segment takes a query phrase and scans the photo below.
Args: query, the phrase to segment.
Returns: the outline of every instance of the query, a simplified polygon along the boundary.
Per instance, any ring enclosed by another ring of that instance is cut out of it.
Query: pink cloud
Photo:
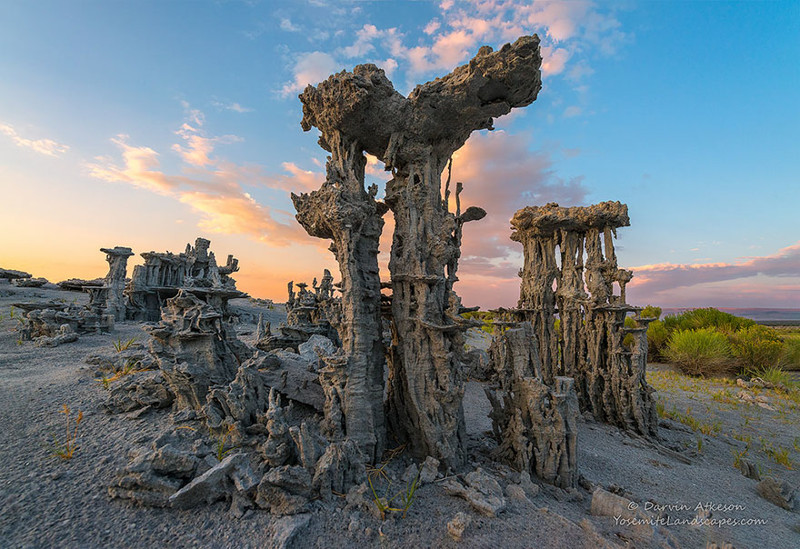
[[[518,245],[510,240],[509,221],[515,211],[524,206],[556,201],[563,205],[574,205],[583,202],[586,191],[580,178],[565,180],[555,174],[552,160],[546,152],[528,150],[528,138],[524,135],[512,135],[500,129],[493,132],[473,134],[466,143],[453,157],[452,188],[458,180],[464,183],[464,190],[461,196],[463,209],[471,205],[479,206],[487,210],[487,218],[465,226],[463,257],[502,258],[519,249]]]
[[[181,175],[167,174],[162,170],[158,152],[149,147],[129,145],[124,134],[111,140],[121,151],[121,162],[115,162],[111,157],[98,157],[87,166],[90,175],[100,180],[126,183],[165,196],[171,197],[189,206],[200,215],[199,227],[211,232],[230,234],[243,234],[262,242],[277,246],[285,246],[296,243],[319,244],[318,240],[310,238],[288,212],[261,205],[245,190],[244,185],[258,186],[291,191],[305,191],[317,188],[324,178],[323,174],[303,170],[292,163],[282,164],[288,175],[268,176],[260,166],[234,164],[212,155],[214,143],[235,143],[235,136],[209,137],[200,134],[198,127],[204,122],[200,111],[190,111],[188,115],[197,127],[186,123],[176,132],[187,142],[186,146],[174,145],[172,148],[184,162]]]
[[[339,65],[330,54],[318,51],[315,51],[301,55],[293,69],[293,81],[284,85],[281,92],[284,97],[300,92],[309,84],[316,84],[324,80],[338,69]]]
[[[70,147],[49,138],[30,139],[20,136],[12,125],[0,123],[0,132],[12,139],[15,144],[20,147],[29,149],[43,155],[55,157],[65,153]]]
[[[798,291],[800,287],[800,241],[799,243],[783,248],[774,254],[760,257],[747,257],[732,263],[673,264],[667,263],[633,267],[634,277],[630,284],[631,295],[641,301],[649,300],[673,304],[690,296],[698,297],[697,291],[707,296],[712,294],[719,298],[721,293],[731,292],[730,281],[736,281],[737,292],[746,289],[757,294],[770,295],[774,300],[780,296],[776,279],[797,279],[797,284],[793,282],[780,284],[787,293],[778,301],[786,306],[800,306]],[[795,297],[794,305],[786,302],[791,296]],[[740,279],[752,279],[746,283]]]

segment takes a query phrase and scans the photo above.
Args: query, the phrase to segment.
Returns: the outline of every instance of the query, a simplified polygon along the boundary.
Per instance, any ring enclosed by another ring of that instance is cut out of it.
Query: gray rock
[[[420,485],[431,483],[437,478],[439,465],[439,461],[431,456],[427,456],[420,471]]]
[[[316,465],[313,483],[315,490],[324,498],[330,497],[333,492],[346,493],[351,486],[360,484],[366,481],[366,469],[364,464],[365,460],[363,455],[354,441],[348,440],[333,443],[326,448],[325,453],[321,456]]]
[[[128,375],[117,381],[110,383],[109,394],[103,405],[108,411],[115,413],[123,413],[146,408],[161,409],[171,406],[174,400],[174,396],[166,382],[161,371],[150,371]]]
[[[260,507],[268,510],[276,515],[287,515],[296,514],[304,511],[311,495],[312,481],[311,475],[305,468],[298,466],[281,466],[270,469],[264,476],[258,486],[256,498],[256,504]]]
[[[463,485],[455,479],[448,479],[442,483],[444,489],[450,495],[463,498],[477,511],[487,516],[493,517],[504,510],[506,506],[506,502],[503,496],[503,491],[497,481],[479,469],[466,475],[465,479],[467,486]]]
[[[298,345],[299,355],[309,363],[318,368],[321,364],[319,356],[328,356],[336,353],[336,348],[333,342],[328,338],[319,334],[313,334],[307,341]]]
[[[523,489],[528,498],[532,498],[539,494],[539,486],[533,483],[531,479],[530,475],[527,471],[523,471],[520,475],[519,482],[520,485]]]
[[[756,485],[756,490],[761,497],[778,506],[791,511],[795,509],[799,502],[797,490],[786,481],[780,481],[771,477],[767,477]]]
[[[204,504],[209,504],[229,496],[232,490],[232,483],[230,476],[234,469],[244,465],[248,457],[242,453],[236,453],[228,456],[221,462],[200,476],[196,478],[169,498],[170,505],[177,509],[188,509]]]
[[[489,381],[493,370],[489,355],[484,349],[473,348],[466,352],[464,358],[464,362],[468,377],[475,380],[482,381]]]
[[[482,218],[486,212],[474,206],[461,213],[459,195],[463,187],[456,184],[456,212],[449,211],[449,182],[441,201],[430,198],[441,195],[442,175],[452,154],[462,146],[473,131],[492,127],[492,118],[533,103],[541,86],[539,38],[527,35],[497,51],[484,46],[471,61],[443,77],[417,87],[407,98],[395,90],[383,71],[372,64],[359,65],[351,72],[341,72],[314,86],[308,86],[301,95],[304,130],[320,129],[320,145],[331,153],[325,184],[315,192],[292,196],[299,222],[311,236],[330,240],[342,277],[341,320],[338,324],[342,342],[341,360],[330,371],[337,403],[326,408],[326,423],[336,425],[372,461],[379,457],[386,440],[385,424],[397,431],[396,438],[407,441],[411,456],[418,460],[432,454],[446,468],[458,468],[466,462],[465,431],[462,403],[465,379],[462,366],[463,332],[470,324],[460,317],[460,300],[453,290],[464,223]],[[393,289],[392,310],[395,327],[389,364],[388,418],[383,418],[384,362],[381,320],[381,284],[377,255],[384,215],[390,208],[395,216],[395,233],[390,265]],[[376,201],[377,186],[365,187],[365,152],[377,156],[393,173],[383,202]]]
[[[530,499],[528,499],[525,491],[520,485],[514,484],[509,484],[506,488],[505,492],[507,497],[511,500],[522,503],[528,503]]]
[[[161,475],[170,476],[181,478],[192,478],[198,464],[199,460],[194,454],[181,450],[170,444],[166,444],[155,452],[152,459],[152,468],[154,472]]]
[[[406,469],[401,477],[402,481],[408,484],[414,482],[420,476],[420,471],[416,464],[411,463]]]
[[[739,468],[741,472],[745,477],[759,481],[761,480],[760,475],[757,465],[745,459],[740,458],[739,463]]]
[[[41,287],[50,282],[44,278],[19,278],[12,281],[13,285],[24,288],[36,288]]]
[[[319,376],[313,368],[309,369],[309,364],[298,355],[294,353],[283,351],[273,351],[269,352],[257,351],[253,357],[244,363],[242,367],[253,368],[258,370],[263,381],[267,386],[274,388],[289,399],[312,407],[321,413],[324,409],[325,397],[319,380]]]
[[[285,516],[277,519],[271,527],[272,533],[272,538],[269,545],[269,549],[292,549],[296,547],[301,547],[300,540],[303,531],[307,526],[311,519],[311,514],[301,514],[292,516]]]
[[[255,488],[259,485],[260,479],[253,470],[249,462],[245,461],[234,468],[230,475],[237,492],[243,494],[252,494]]]

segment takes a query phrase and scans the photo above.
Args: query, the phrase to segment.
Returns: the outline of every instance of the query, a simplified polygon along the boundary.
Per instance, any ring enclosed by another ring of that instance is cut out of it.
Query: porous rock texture
[[[169,252],[159,253],[151,251],[140,254],[145,260],[145,264],[135,266],[130,281],[125,288],[127,318],[132,320],[157,321],[160,315],[160,310],[166,300],[175,296],[182,289],[193,294],[218,310],[227,319],[229,315],[227,303],[232,298],[247,297],[244,293],[236,289],[235,282],[229,275],[239,270],[238,259],[229,254],[225,266],[218,266],[214,253],[209,251],[210,241],[204,238],[197,238],[194,246],[187,244],[184,252],[177,254]]]
[[[126,284],[127,266],[128,257],[134,255],[131,248],[117,246],[113,248],[101,248],[100,251],[106,253],[106,259],[109,264],[109,271],[102,284],[98,286],[88,285],[84,288],[90,292],[90,307],[97,305],[101,306],[105,313],[115,317],[118,322],[126,319],[126,300],[124,293]]]
[[[259,320],[256,342],[257,349],[268,351],[290,349],[299,352],[301,346],[312,338],[320,336],[329,340],[334,344],[339,344],[340,340],[338,329],[341,322],[341,299],[333,295],[333,277],[326,268],[320,286],[316,286],[316,277],[312,286],[314,291],[308,290],[308,283],[297,283],[298,292],[294,290],[295,285],[293,281],[288,282],[288,299],[285,305],[287,316],[286,323],[278,327],[278,334],[273,334],[269,324]]]
[[[22,341],[38,340],[36,338],[50,338],[55,343],[75,341],[77,334],[109,332],[114,329],[114,317],[103,312],[102,308],[92,308],[55,301],[46,302],[23,302],[13,303],[14,307],[24,311],[24,319],[17,328]],[[59,340],[54,339],[65,336]]]
[[[616,228],[629,225],[627,206],[618,202],[604,202],[593,206],[564,208],[555,203],[524,208],[516,212],[512,220],[512,240],[523,243],[524,263],[518,308],[513,312],[517,319],[530,322],[538,343],[543,382],[552,385],[557,376],[574,377],[581,408],[590,411],[597,420],[611,423],[647,436],[657,436],[657,417],[652,389],[645,381],[647,350],[646,330],[649,320],[639,317],[641,309],[625,303],[625,287],[632,277],[632,272],[618,268],[614,247]],[[634,327],[626,327],[624,323],[629,313],[635,313]],[[558,333],[555,328],[555,311],[560,319]],[[629,333],[632,337],[632,346],[623,342]],[[614,283],[619,286],[619,296],[614,293]]]
[[[394,213],[395,229],[389,267],[392,287],[392,342],[387,354],[389,365],[388,427],[393,437],[407,444],[415,457],[434,456],[446,467],[460,467],[466,460],[463,408],[464,376],[462,371],[463,329],[460,300],[453,290],[463,222],[482,218],[485,212],[477,208],[449,210],[450,183],[442,194],[441,176],[451,157],[475,129],[492,129],[493,118],[534,102],[541,87],[539,38],[525,36],[495,52],[485,45],[472,60],[446,76],[419,86],[406,98],[394,89],[382,70],[371,64],[359,65],[351,72],[341,72],[302,92],[304,130],[316,127],[321,131],[320,146],[331,153],[326,181],[320,190],[294,198],[300,223],[314,236],[330,238],[342,275],[342,329],[344,352],[331,367],[342,389],[343,435],[355,440],[374,457],[383,437],[383,418],[379,406],[382,392],[380,320],[380,285],[376,255],[383,214],[388,207]],[[364,189],[364,151],[377,157],[393,175],[387,184],[385,205],[375,201],[377,188]]]
[[[557,376],[549,386],[541,377],[542,366],[538,354],[538,344],[530,322],[522,322],[518,328],[508,329],[496,336],[490,348],[491,362],[497,369],[498,386],[485,388],[492,407],[493,433],[499,444],[494,454],[517,469],[537,476],[547,482],[563,488],[575,487],[577,480],[577,430],[578,402],[573,379]]]
[[[24,279],[28,279],[33,278],[31,274],[23,271],[8,269],[0,268],[0,279],[4,279],[10,282],[13,280]]]
[[[206,397],[211,387],[217,385],[228,385],[236,377],[240,364],[250,357],[251,351],[228,332],[222,320],[222,313],[185,290],[180,290],[175,297],[167,300],[159,325],[145,328],[151,336],[150,349],[175,396],[178,407],[199,410],[206,404]]]

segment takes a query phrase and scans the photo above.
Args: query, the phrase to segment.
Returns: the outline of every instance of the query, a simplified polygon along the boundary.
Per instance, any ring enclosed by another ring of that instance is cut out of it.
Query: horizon
[[[463,205],[485,207],[487,219],[466,226],[456,289],[465,304],[493,308],[517,303],[522,246],[510,240],[509,218],[518,208],[555,201],[566,207],[615,200],[628,204],[631,226],[618,230],[617,253],[620,267],[635,271],[627,292],[630,303],[668,308],[799,309],[800,305],[800,237],[797,220],[800,169],[794,160],[800,111],[789,108],[800,92],[799,10],[787,3],[626,3],[374,2],[308,2],[230,3],[10,3],[0,7],[7,29],[0,38],[0,67],[7,76],[0,84],[0,207],[7,228],[0,240],[0,267],[23,270],[50,280],[103,277],[108,271],[99,247],[127,246],[135,250],[127,274],[146,251],[181,251],[198,236],[208,238],[218,258],[231,254],[241,260],[236,286],[251,295],[285,302],[288,280],[312,282],[327,267],[339,279],[328,241],[309,237],[295,220],[289,192],[310,192],[324,180],[326,154],[316,143],[318,131],[302,132],[299,92],[336,72],[374,61],[402,94],[468,61],[484,43],[495,47],[535,31],[542,38],[543,88],[536,102],[495,121],[495,132],[475,132],[453,158],[453,181],[464,181]],[[387,214],[379,257],[384,281],[393,224]],[[366,182],[382,185],[388,178],[380,163],[370,158]]]

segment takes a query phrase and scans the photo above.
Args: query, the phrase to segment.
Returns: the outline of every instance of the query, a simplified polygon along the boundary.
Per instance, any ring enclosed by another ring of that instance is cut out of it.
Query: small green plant
[[[62,409],[59,413],[65,414],[66,426],[65,439],[60,443],[57,436],[53,434],[53,442],[51,450],[54,455],[65,460],[71,460],[77,447],[76,443],[78,430],[80,424],[83,418],[83,412],[79,411],[73,425],[71,421],[71,411],[65,403]]]
[[[402,517],[405,518],[408,510],[410,508],[414,501],[419,484],[419,472],[416,477],[406,487],[406,489],[398,494],[402,505],[402,509],[395,509],[398,511],[402,510]]]
[[[368,481],[377,510],[378,509],[381,520],[385,520],[388,511],[397,512],[401,512],[404,519],[409,509],[415,500],[417,490],[419,486],[419,473],[415,478],[406,485],[405,489],[401,490],[391,497],[388,497],[391,486],[391,480],[387,485],[385,492],[383,496],[379,496],[373,484],[372,475],[368,475]],[[393,508],[392,503],[399,498],[400,505]],[[381,473],[386,474],[380,469]]]
[[[789,369],[800,369],[800,333],[781,333],[783,341],[783,346],[780,358],[780,364]]]
[[[740,433],[733,434],[733,438],[740,441],[745,442],[748,448],[749,448],[752,442],[752,439],[750,435],[744,435]]]
[[[711,376],[731,371],[731,349],[727,337],[713,328],[702,328],[697,330],[680,330],[672,334],[667,345],[666,356],[684,373],[690,375]]]
[[[225,432],[217,438],[216,449],[216,456],[218,461],[222,461],[226,455],[232,451],[235,447],[235,446],[225,449],[227,439],[231,435],[234,430],[234,426],[229,424],[227,431]]]
[[[762,449],[769,458],[776,463],[785,467],[786,469],[793,470],[794,468],[793,464],[789,456],[789,449],[781,447],[775,448],[772,444],[768,444],[765,446],[762,445]]]
[[[137,341],[137,338],[133,337],[124,342],[119,338],[112,344],[117,353],[127,350]]]
[[[108,377],[104,375],[100,378],[97,378],[96,381],[97,381],[102,385],[105,390],[110,390],[110,386],[111,378]]]
[[[757,377],[768,383],[778,386],[780,385],[787,386],[791,384],[791,379],[788,373],[782,370],[781,368],[775,366],[756,370],[752,370],[748,372],[752,377]]]
[[[702,453],[703,441],[702,437],[698,437],[697,440],[697,451],[698,453]]]
[[[741,463],[742,459],[748,454],[750,446],[748,444],[745,449],[741,451],[731,450],[734,456],[734,460],[733,467],[739,470]]]

